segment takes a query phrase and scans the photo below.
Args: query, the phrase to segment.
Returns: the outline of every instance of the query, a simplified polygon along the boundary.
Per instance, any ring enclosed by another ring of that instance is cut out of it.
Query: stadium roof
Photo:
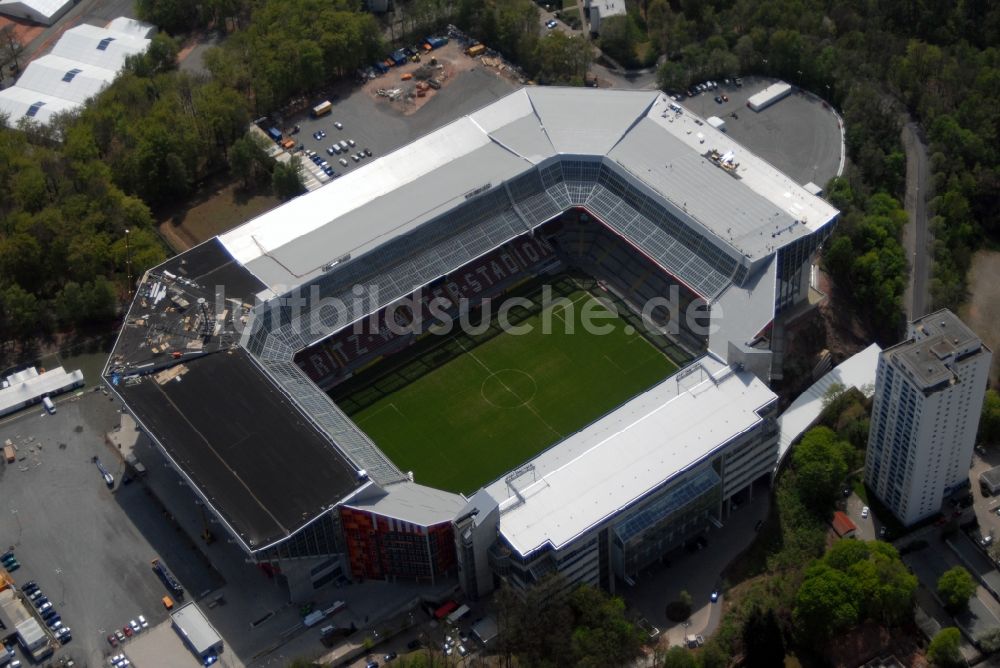
[[[466,504],[465,500],[459,495],[410,482],[403,482],[387,486],[383,489],[373,485],[371,489],[364,490],[355,497],[347,500],[343,505],[352,508],[371,512],[383,516],[426,527],[451,521]]]
[[[709,358],[702,358],[695,366],[663,382],[546,451],[519,470],[524,472],[512,479],[516,472],[489,485],[486,490],[501,503],[500,533],[521,556],[526,556],[547,545],[559,549],[586,531],[597,526],[678,475],[690,470],[714,451],[762,422],[759,411],[777,399],[775,394],[753,374],[728,368]]]
[[[143,369],[147,375],[108,374],[110,381],[143,428],[161,445],[170,459],[250,550],[262,549],[295,533],[355,489],[358,472],[245,351],[233,345],[242,301],[259,289],[261,285],[227,255],[214,239],[166,262],[149,275],[130,311],[109,365],[118,369]],[[199,335],[202,315],[196,301],[199,296],[213,297],[220,287],[227,292],[220,297],[231,311],[211,324],[212,336],[207,346]]]
[[[377,485],[390,486],[407,478],[294,362],[294,355],[338,330],[553,219],[574,206],[583,209],[697,293],[739,315],[726,324],[725,337],[744,345],[774,317],[777,248],[822,230],[838,213],[724,135],[704,126],[659,92],[526,87],[159,266],[145,276],[106,371],[108,377],[145,425],[251,551],[287,537],[358,486],[346,473],[364,470]],[[270,460],[274,425],[286,422],[314,427],[295,456]],[[304,476],[343,466],[333,483],[279,494],[301,470]],[[160,383],[144,376],[184,365],[183,382]],[[185,396],[189,414],[160,397],[166,387]],[[210,408],[216,397],[231,416],[223,428]],[[232,388],[252,386],[239,400],[228,395]],[[721,339],[713,351],[724,360],[728,354]],[[356,285],[368,287],[357,305]],[[262,458],[272,467],[270,476],[257,462]],[[306,297],[300,307],[285,298]]]
[[[547,88],[523,88],[476,112],[455,121],[358,170],[353,170],[330,184],[271,211],[220,237],[225,247],[277,295],[320,275],[332,260],[346,256],[357,257],[465,203],[471,194],[497,187],[531,171],[567,159],[597,160],[625,175],[646,194],[665,201],[668,211],[703,236],[702,254],[726,254],[749,265],[799,237],[819,229],[834,219],[837,211],[809,193],[761,159],[736,145],[730,137],[709,127],[658,92]],[[558,180],[583,182],[561,193],[550,192],[535,205],[548,204],[549,218],[571,205],[601,207],[602,189],[595,187],[598,171],[575,176],[563,173]],[[641,213],[621,208],[625,228]],[[527,212],[526,225],[541,224]],[[713,297],[724,285],[711,285]],[[720,156],[730,156],[724,169]]]

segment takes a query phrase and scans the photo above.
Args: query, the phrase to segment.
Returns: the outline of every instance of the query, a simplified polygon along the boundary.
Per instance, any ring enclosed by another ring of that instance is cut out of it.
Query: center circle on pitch
[[[533,377],[526,372],[515,369],[501,369],[490,374],[483,382],[481,388],[481,393],[484,399],[492,405],[501,408],[516,408],[526,405],[536,394],[537,386]]]

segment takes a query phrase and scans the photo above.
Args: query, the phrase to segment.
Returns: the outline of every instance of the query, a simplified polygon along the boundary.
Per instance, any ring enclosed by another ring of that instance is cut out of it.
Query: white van
[[[56,407],[50,398],[46,396],[42,398],[42,403],[44,407],[49,414],[55,414],[57,410]]]

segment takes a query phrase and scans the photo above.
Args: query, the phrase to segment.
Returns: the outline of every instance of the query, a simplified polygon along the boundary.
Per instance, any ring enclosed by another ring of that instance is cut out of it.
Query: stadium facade
[[[807,296],[810,258],[829,233],[838,211],[658,92],[526,87],[152,269],[143,277],[104,376],[144,430],[253,561],[284,574],[295,599],[339,577],[433,579],[456,573],[470,597],[485,595],[502,579],[521,587],[558,572],[566,583],[591,582],[613,590],[616,580],[630,581],[663,554],[692,542],[725,519],[733,503],[767,481],[777,461],[776,397],[766,385],[778,368],[770,343],[784,313]],[[692,328],[667,307],[645,312],[643,318],[669,334],[694,362],[469,497],[426,487],[395,465],[327,394],[358,371],[410,346],[433,326],[525,279],[568,268],[584,271],[636,312],[673,290],[685,307],[699,304],[708,329]]]

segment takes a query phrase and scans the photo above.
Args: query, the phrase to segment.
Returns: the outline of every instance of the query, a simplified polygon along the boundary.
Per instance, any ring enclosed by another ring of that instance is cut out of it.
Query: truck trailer
[[[184,590],[180,584],[161,562],[157,559],[152,559],[151,564],[153,569],[157,574],[171,593],[179,600],[183,600]]]
[[[779,81],[752,96],[748,99],[747,106],[755,112],[759,112],[790,94],[792,89],[790,85],[784,82]]]

